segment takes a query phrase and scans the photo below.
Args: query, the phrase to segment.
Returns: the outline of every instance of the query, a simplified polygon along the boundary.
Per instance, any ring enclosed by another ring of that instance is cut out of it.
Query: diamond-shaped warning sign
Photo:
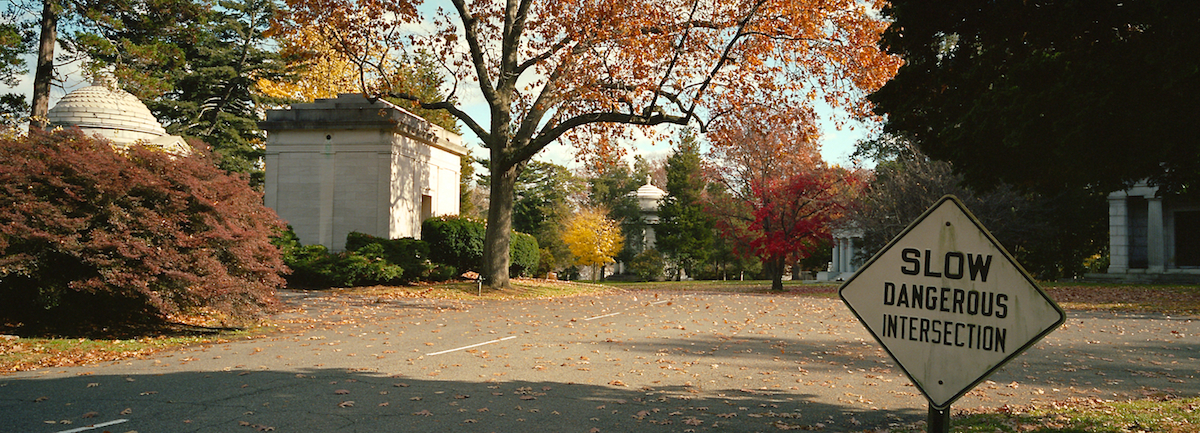
[[[1065,314],[1042,290],[1028,274],[963,205],[956,197],[946,195],[878,253],[839,289],[839,296],[928,399],[931,407],[944,409],[988,376],[1064,322]]]

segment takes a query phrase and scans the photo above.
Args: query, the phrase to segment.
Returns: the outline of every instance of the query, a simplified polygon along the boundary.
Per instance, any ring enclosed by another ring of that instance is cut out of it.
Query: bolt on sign
[[[910,225],[839,288],[839,296],[936,409],[947,409],[953,402],[1065,321],[1064,313],[955,196],[945,196]]]

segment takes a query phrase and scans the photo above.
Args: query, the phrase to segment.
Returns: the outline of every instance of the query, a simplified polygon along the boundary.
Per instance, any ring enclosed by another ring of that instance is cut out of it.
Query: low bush
[[[430,260],[436,264],[452,266],[459,272],[481,271],[483,260],[484,241],[486,229],[484,221],[468,217],[458,216],[439,216],[425,220],[422,225],[422,239],[427,242],[430,252]],[[536,271],[541,255],[536,238],[531,235],[512,231],[510,247],[510,274],[514,276],[530,276]]]
[[[385,239],[357,232],[348,233],[345,252],[334,254],[321,245],[302,245],[290,229],[278,234],[273,241],[284,253],[284,261],[293,271],[287,278],[289,286],[317,288],[383,284],[403,284],[418,281],[444,281],[452,279],[467,271],[477,271],[482,261],[483,223],[473,219],[449,216],[432,218],[423,223],[423,240],[409,238]],[[531,235],[513,232],[510,251],[511,273],[515,276],[529,276],[535,272],[541,255],[536,239]]]
[[[441,264],[435,265],[434,269],[430,272],[428,279],[429,281],[438,282],[442,282],[457,278],[460,274],[454,266],[448,265]]]
[[[378,256],[388,263],[401,267],[405,271],[393,281],[395,282],[407,283],[426,279],[434,268],[429,258],[430,254],[429,244],[425,241],[411,238],[386,239],[356,232],[350,232],[347,237],[346,247],[348,251],[363,255],[368,248],[372,255],[377,247],[380,252]]]
[[[646,249],[634,257],[630,263],[630,267],[641,281],[654,281],[664,278],[665,261],[661,253],[654,249]]]
[[[279,229],[280,221],[242,177],[220,171],[204,150],[182,157],[136,146],[118,154],[107,142],[88,137],[76,130],[0,137],[0,261],[0,319],[34,326],[39,323],[89,323],[137,320],[162,320],[173,314],[211,313],[237,321],[251,319],[275,304],[274,290],[284,284],[281,273],[286,271],[278,250],[268,237]]]
[[[485,226],[482,221],[468,217],[456,216],[439,216],[425,220],[422,224],[421,238],[428,244],[430,252],[430,260],[435,263],[453,266],[460,272],[475,271],[480,271],[482,263],[485,232]]]
[[[510,259],[510,275],[515,277],[530,276],[536,272],[541,256],[538,243],[535,237],[528,234],[516,232],[511,232]]]
[[[429,250],[425,242],[409,238],[389,240],[355,232],[348,233],[346,245],[347,250],[340,253],[332,253],[322,245],[302,245],[290,228],[273,239],[284,253],[284,261],[293,271],[287,278],[290,286],[314,288],[341,287],[380,284],[401,284],[426,279],[433,267],[425,257]]]

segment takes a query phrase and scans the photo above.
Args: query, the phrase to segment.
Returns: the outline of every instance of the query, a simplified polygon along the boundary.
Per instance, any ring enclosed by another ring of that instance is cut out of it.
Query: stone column
[[[327,142],[323,150],[316,156],[319,160],[319,172],[320,188],[318,192],[319,198],[318,237],[317,242],[332,250],[340,251],[344,245],[344,238],[343,245],[335,245],[334,233],[335,225],[334,205],[336,184],[336,152],[332,149],[332,144]]]
[[[1123,274],[1129,271],[1129,243],[1128,220],[1128,209],[1127,198],[1125,194],[1114,194],[1108,198],[1109,206],[1109,235],[1110,239],[1109,246],[1110,263],[1107,272],[1111,274]]]
[[[1148,196],[1146,198],[1148,205],[1147,255],[1148,261],[1147,273],[1162,273],[1165,269],[1165,263],[1164,258],[1165,254],[1163,204],[1161,197],[1156,197]]]
[[[840,267],[841,255],[841,247],[840,249],[841,240],[835,237],[833,243],[832,266],[830,272],[835,275],[841,271]]]
[[[847,246],[845,256],[846,272],[854,272],[857,270],[853,263],[855,252],[855,245],[853,236],[846,239]]]

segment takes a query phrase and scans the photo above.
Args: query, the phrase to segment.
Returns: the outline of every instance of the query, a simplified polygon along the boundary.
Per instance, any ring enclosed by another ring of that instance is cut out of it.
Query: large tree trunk
[[[54,69],[53,61],[57,34],[58,8],[57,2],[50,0],[44,0],[44,6],[40,24],[40,37],[33,87],[30,129],[44,129],[48,124],[47,116]]]
[[[772,285],[771,289],[775,291],[783,291],[782,277],[785,270],[784,260],[780,258],[780,259],[773,258],[768,260],[764,264],[767,271],[770,275],[772,279]]]
[[[510,259],[509,251],[511,239],[512,213],[514,205],[514,192],[518,169],[514,167],[502,171],[497,169],[499,159],[493,155],[491,162],[491,170],[492,174],[489,194],[490,200],[484,245],[484,273],[487,285],[492,288],[511,288],[509,275]]]

